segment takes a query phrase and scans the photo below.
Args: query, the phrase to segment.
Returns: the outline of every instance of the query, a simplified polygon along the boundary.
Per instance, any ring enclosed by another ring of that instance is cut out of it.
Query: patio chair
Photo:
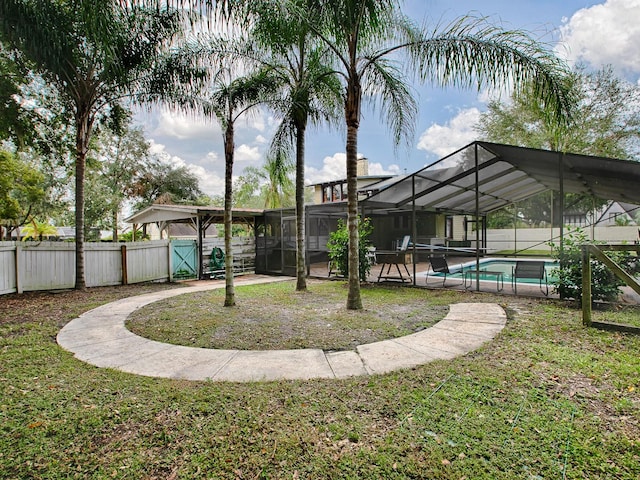
[[[431,265],[431,271],[434,273],[439,273],[444,275],[442,286],[444,287],[448,274],[455,273],[463,273],[463,268],[461,267],[459,272],[451,272],[447,261],[444,256],[430,256],[429,261]],[[429,270],[427,272],[425,283],[428,284]],[[461,284],[465,281],[463,281],[459,283]]]
[[[517,279],[531,279],[538,280],[540,289],[545,296],[548,296],[548,288],[547,275],[544,261],[517,261],[515,267],[512,268],[512,286],[515,294],[517,295]],[[543,281],[544,283],[544,290],[543,287]]]

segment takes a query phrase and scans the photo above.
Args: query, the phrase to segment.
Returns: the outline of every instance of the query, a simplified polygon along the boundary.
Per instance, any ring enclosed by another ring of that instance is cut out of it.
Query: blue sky
[[[405,0],[403,10],[417,21],[425,20],[428,25],[443,24],[462,15],[484,16],[508,29],[528,30],[533,36],[550,45],[571,64],[578,61],[595,70],[610,63],[621,77],[638,84],[640,70],[640,0]],[[365,108],[359,134],[358,151],[369,159],[371,173],[399,173],[415,171],[475,139],[473,127],[480,113],[485,109],[489,92],[434,88],[415,84],[419,106],[419,114],[413,139],[409,147],[395,149],[387,128],[380,120],[379,112]],[[215,123],[166,111],[155,111],[137,116],[153,149],[177,165],[185,165],[199,177],[202,190],[211,196],[222,194],[224,183],[224,161],[221,130]],[[307,182],[312,183],[344,177],[344,128],[337,130],[320,127],[308,130],[306,157]],[[248,166],[261,166],[276,122],[268,112],[260,111],[240,122],[236,129],[236,153],[234,171],[236,178]]]

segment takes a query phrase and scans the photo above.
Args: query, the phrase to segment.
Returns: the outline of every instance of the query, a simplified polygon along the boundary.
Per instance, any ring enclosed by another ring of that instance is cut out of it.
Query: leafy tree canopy
[[[23,224],[27,219],[34,205],[41,201],[44,197],[43,176],[39,171],[9,152],[0,150],[0,224],[11,227]]]
[[[508,102],[491,101],[486,112],[482,115],[477,129],[483,138],[489,141],[532,148],[625,159],[640,157],[640,87],[617,77],[610,66],[591,74],[581,69],[575,70],[564,79],[575,103],[573,116],[564,123],[557,122],[541,102],[536,99],[533,87],[529,84],[521,91],[513,94]]]
[[[617,77],[611,67],[590,73],[578,68],[563,80],[575,103],[573,115],[563,123],[557,122],[554,117],[536,97],[532,86],[528,85],[520,91],[513,93],[508,102],[497,100],[490,102],[488,109],[481,117],[477,130],[485,140],[518,146],[598,156],[628,159],[640,157],[640,88]],[[546,192],[519,203],[514,214],[512,206],[507,208],[509,214],[494,213],[489,216],[489,226],[496,228],[514,225],[506,220],[508,216],[513,220],[515,214],[527,224],[538,226],[552,222],[557,226],[560,221],[557,214],[560,210],[559,197]],[[583,195],[567,194],[565,200],[565,211],[585,212],[603,204],[606,199],[596,199]]]
[[[155,203],[166,204],[196,204],[203,200],[204,195],[199,186],[198,178],[184,166],[177,167],[157,158],[151,159],[145,170],[134,183],[131,190],[133,195],[140,200],[134,205],[137,210]]]

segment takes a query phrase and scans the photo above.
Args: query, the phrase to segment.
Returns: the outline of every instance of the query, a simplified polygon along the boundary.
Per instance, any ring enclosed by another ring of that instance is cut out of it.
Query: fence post
[[[172,244],[170,239],[169,239],[167,244],[168,262],[168,276],[169,282],[173,282],[173,265]]]
[[[128,282],[127,259],[127,253],[126,244],[122,244],[120,249],[121,251],[121,257],[122,279],[122,284],[127,286]]]
[[[20,294],[23,293],[22,284],[20,274],[20,265],[21,245],[19,242],[15,242],[15,248],[14,252],[15,258],[15,275],[16,293]]]
[[[588,327],[590,327],[592,322],[591,307],[592,303],[591,284],[591,271],[590,258],[589,245],[582,245],[582,300],[583,324]]]

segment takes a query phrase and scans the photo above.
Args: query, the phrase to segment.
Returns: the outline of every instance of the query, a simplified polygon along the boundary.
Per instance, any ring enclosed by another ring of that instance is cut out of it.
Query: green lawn
[[[417,478],[452,479],[585,479],[640,479],[640,337],[582,328],[580,311],[567,308],[560,302],[478,294],[420,290],[426,305],[458,302],[497,301],[507,309],[510,320],[502,333],[485,347],[466,356],[387,375],[347,379],[243,384],[178,381],[140,377],[85,365],[57,346],[54,339],[60,327],[83,311],[110,300],[167,286],[153,285],[88,290],[85,295],[76,292],[0,296],[0,478],[255,479]],[[392,299],[397,289],[379,293]]]

